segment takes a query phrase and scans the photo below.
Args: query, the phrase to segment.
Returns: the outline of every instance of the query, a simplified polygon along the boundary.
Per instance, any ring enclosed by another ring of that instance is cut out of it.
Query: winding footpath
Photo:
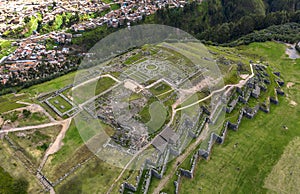
[[[176,109],[175,106],[172,106],[172,116],[169,123],[168,122],[167,126],[170,126],[174,119],[176,112],[185,109],[189,108],[198,104],[212,97],[214,94],[219,93],[225,90],[226,90],[225,93],[227,93],[232,89],[235,87],[241,87],[245,85],[252,77],[254,77],[253,65],[251,63],[250,65],[251,71],[251,75],[246,78],[245,80],[241,80],[238,84],[231,84],[227,85],[220,89],[214,91],[209,95],[208,96],[197,101],[189,105]],[[178,157],[175,164],[178,162],[182,162],[190,153],[192,151],[196,148],[203,139],[205,139],[208,134],[208,129],[206,125],[206,129],[204,131],[197,139],[187,150],[184,154]],[[120,180],[127,169],[136,158],[136,157],[149,147],[152,143],[153,139],[150,143],[145,146],[135,154],[123,169],[117,178],[116,178],[111,186],[107,192],[107,194],[111,193],[116,183]],[[156,193],[160,193],[159,192],[168,181],[170,177],[166,176],[169,178],[164,178],[157,189],[156,188]],[[176,168],[176,165],[172,165],[174,166],[171,168]]]

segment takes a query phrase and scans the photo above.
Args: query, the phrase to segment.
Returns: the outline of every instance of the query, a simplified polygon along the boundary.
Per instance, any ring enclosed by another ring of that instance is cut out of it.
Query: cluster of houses
[[[116,28],[125,25],[130,26],[131,23],[141,21],[143,17],[148,16],[155,13],[159,9],[161,9],[167,6],[170,7],[183,7],[186,3],[186,1],[170,0],[160,0],[156,1],[146,0],[141,1],[127,0],[121,0],[113,4],[120,6],[120,8],[111,11],[107,13],[102,17],[97,18],[81,23],[72,25],[71,29],[77,32],[80,32],[97,27],[97,26],[101,26],[106,24],[107,26]],[[110,5],[101,8],[105,10],[111,7]]]
[[[58,14],[69,13],[74,15],[76,14],[80,15],[96,13],[103,13],[101,17],[90,19],[81,23],[75,24],[70,28],[77,32],[94,28],[106,24],[113,27],[117,27],[121,25],[130,25],[131,22],[136,22],[143,19],[143,17],[154,13],[159,9],[166,7],[183,7],[187,2],[183,0],[159,0],[155,1],[147,0],[142,1],[128,0],[122,0],[109,3],[105,3],[101,1],[76,0],[60,1],[54,1],[50,0],[42,1],[29,1],[25,3],[21,0],[8,2],[5,0],[0,0],[0,36],[5,32],[14,30],[18,28],[26,26],[25,19],[26,17],[30,18],[32,16],[42,19],[42,24],[46,24],[54,20]]]
[[[28,74],[29,69],[35,69],[40,63],[49,64],[56,67],[62,67],[63,69],[64,64],[68,61],[67,56],[70,50],[68,46],[72,39],[72,34],[60,32],[58,33],[52,32],[42,36],[34,36],[25,40],[18,42],[13,42],[12,45],[18,47],[13,53],[8,56],[2,58],[0,62],[0,83],[5,84],[13,74],[23,80],[19,81],[26,81],[27,77],[20,77],[17,75],[21,74],[24,75]]]
[[[56,15],[64,13],[71,13],[75,15],[75,13],[82,14],[86,14],[93,13],[105,10],[105,9],[109,8],[109,5],[101,2],[102,1],[97,1],[93,2],[85,0],[79,0],[57,1],[50,0],[40,1],[29,1],[25,2],[20,0],[12,1],[0,0],[0,35],[7,31],[10,31],[16,29],[25,25],[24,19],[27,17],[35,16],[37,19],[39,15],[42,16],[42,24],[45,24],[55,19]]]

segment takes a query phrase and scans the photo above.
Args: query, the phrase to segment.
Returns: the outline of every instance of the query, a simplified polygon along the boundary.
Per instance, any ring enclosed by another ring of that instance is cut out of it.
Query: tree
[[[30,21],[30,17],[26,16],[24,19],[24,22],[27,23]]]
[[[28,118],[31,114],[31,111],[25,109],[25,111],[24,109],[22,113],[24,117],[24,118]]]
[[[25,178],[20,178],[13,182],[12,189],[13,187],[13,193],[18,194],[26,194],[27,192],[28,187],[29,185]]]

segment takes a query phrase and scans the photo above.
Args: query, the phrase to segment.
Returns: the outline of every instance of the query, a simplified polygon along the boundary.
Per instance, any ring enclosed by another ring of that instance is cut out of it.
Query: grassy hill
[[[184,178],[181,184],[180,193],[265,193],[299,193],[299,183],[298,179],[299,171],[295,162],[299,156],[298,152],[300,132],[299,127],[299,107],[298,103],[300,102],[299,87],[300,80],[298,75],[300,64],[300,59],[294,60],[288,59],[285,53],[286,45],[273,42],[268,42],[264,43],[254,43],[247,46],[242,46],[234,48],[236,53],[247,56],[253,57],[254,61],[258,60],[262,60],[269,64],[275,70],[280,71],[286,83],[284,90],[287,95],[280,98],[280,102],[278,106],[272,105],[269,115],[260,111],[252,121],[244,117],[238,132],[229,131],[224,144],[214,146],[210,160],[208,161],[201,160],[197,165],[193,180]],[[174,185],[172,181],[162,190],[171,193],[174,189]],[[225,50],[229,49],[224,47]]]

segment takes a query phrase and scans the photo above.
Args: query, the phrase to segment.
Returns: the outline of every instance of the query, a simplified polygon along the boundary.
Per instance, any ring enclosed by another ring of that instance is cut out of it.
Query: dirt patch
[[[291,100],[289,104],[293,106],[297,106],[297,103],[295,101]]]
[[[248,74],[242,74],[239,76],[243,79],[248,79],[246,78],[250,75]]]
[[[300,145],[300,138],[298,137],[289,143],[277,164],[273,167],[273,169],[266,179],[265,178],[265,183],[264,187],[270,190],[270,194],[271,192],[280,193],[300,193],[300,161],[299,163],[300,157],[300,151],[299,153]]]
[[[1,127],[4,122],[3,118],[1,116],[0,119],[0,125]]]
[[[287,88],[290,88],[296,84],[292,82],[288,82],[287,84]]]
[[[286,52],[285,52],[289,57],[291,59],[296,59],[300,58],[300,55],[299,54],[295,48],[295,44],[285,44],[287,45]]]
[[[71,121],[71,119],[66,119],[68,120],[62,121],[62,128],[60,132],[56,138],[56,140],[50,146],[47,150],[41,163],[39,169],[41,170],[45,164],[50,154],[51,155],[57,152],[58,152],[63,145],[63,140],[65,136],[66,132],[69,128]]]

